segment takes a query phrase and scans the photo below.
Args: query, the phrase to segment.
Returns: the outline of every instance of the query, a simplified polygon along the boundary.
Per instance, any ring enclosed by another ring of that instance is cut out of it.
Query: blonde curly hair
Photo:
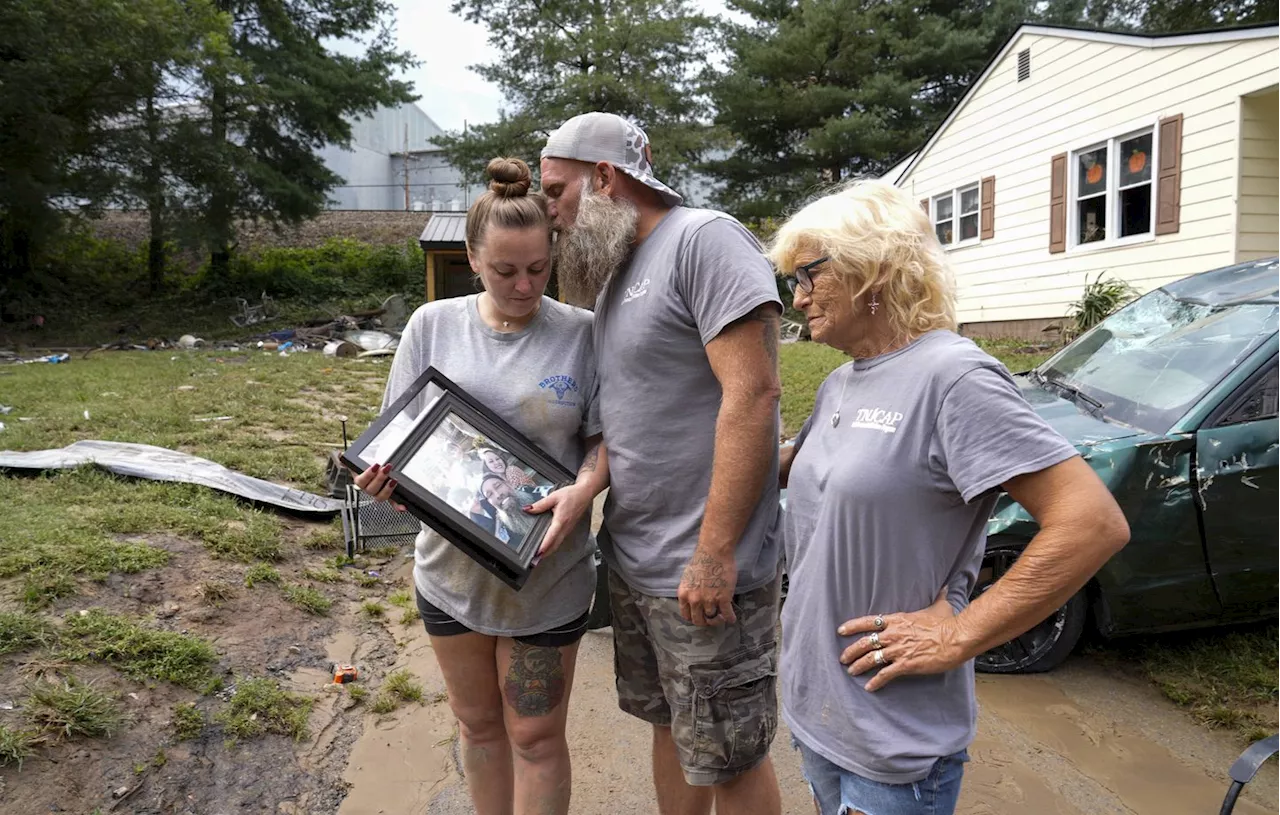
[[[947,258],[932,229],[928,216],[904,191],[883,181],[858,180],[801,208],[778,231],[771,242],[768,255],[779,274],[789,274],[799,253],[806,250],[831,258],[823,270],[839,275],[854,299],[874,290],[894,330],[916,336],[932,330],[957,328],[954,277]]]

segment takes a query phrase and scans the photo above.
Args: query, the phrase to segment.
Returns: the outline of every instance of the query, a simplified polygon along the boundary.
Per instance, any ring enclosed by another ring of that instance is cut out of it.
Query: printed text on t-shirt
[[[861,408],[856,411],[855,419],[849,426],[855,428],[872,429],[887,433],[895,433],[898,425],[903,418],[903,413],[877,408]]]

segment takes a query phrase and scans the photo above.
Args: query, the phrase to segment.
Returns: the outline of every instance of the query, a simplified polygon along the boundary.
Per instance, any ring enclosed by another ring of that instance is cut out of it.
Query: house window
[[[1080,246],[1150,236],[1153,232],[1153,129],[1147,129],[1096,144],[1072,153],[1070,161],[1073,192],[1072,223],[1073,244]]]
[[[932,199],[932,218],[936,235],[943,246],[955,246],[979,241],[980,187],[977,183],[956,189]]]

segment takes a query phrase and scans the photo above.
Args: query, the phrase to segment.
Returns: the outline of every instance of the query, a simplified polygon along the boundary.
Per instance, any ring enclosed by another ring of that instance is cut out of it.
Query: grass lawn
[[[0,474],[0,696],[17,704],[0,729],[0,765],[28,760],[44,751],[57,762],[59,745],[72,738],[118,734],[122,706],[129,707],[131,743],[151,737],[163,745],[212,723],[229,743],[276,733],[302,738],[311,701],[279,689],[275,677],[261,675],[266,664],[312,664],[311,649],[360,602],[375,602],[395,588],[356,569],[342,569],[340,522],[302,519],[254,507],[227,495],[192,485],[125,479],[88,467],[39,475]],[[273,352],[106,352],[64,363],[0,366],[0,404],[12,407],[0,432],[0,449],[31,450],[60,447],[82,438],[137,442],[190,452],[258,477],[323,494],[327,451],[341,446],[340,414],[355,434],[375,416],[388,368],[387,360],[335,360],[314,352],[283,358]],[[164,708],[140,709],[134,691],[163,685]],[[228,681],[225,698],[213,696]]]

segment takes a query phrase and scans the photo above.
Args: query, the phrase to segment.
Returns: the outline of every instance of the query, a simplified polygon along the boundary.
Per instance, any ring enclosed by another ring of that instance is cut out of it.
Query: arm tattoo
[[[508,705],[521,717],[534,717],[550,715],[563,700],[566,688],[561,652],[558,648],[530,645],[517,641],[512,646],[510,667],[505,678],[504,693]]]
[[[780,323],[777,311],[773,304],[766,303],[758,306],[751,311],[731,323],[735,325],[750,322],[757,322],[762,324],[763,332],[763,343],[769,358],[776,369],[779,362],[779,339]]]
[[[724,576],[724,566],[718,559],[705,554],[697,554],[687,567],[682,578],[682,586],[692,589],[701,588],[716,589],[725,588],[728,584]]]
[[[591,472],[596,472],[598,465],[600,444],[596,443],[587,453],[579,470],[579,474]]]

